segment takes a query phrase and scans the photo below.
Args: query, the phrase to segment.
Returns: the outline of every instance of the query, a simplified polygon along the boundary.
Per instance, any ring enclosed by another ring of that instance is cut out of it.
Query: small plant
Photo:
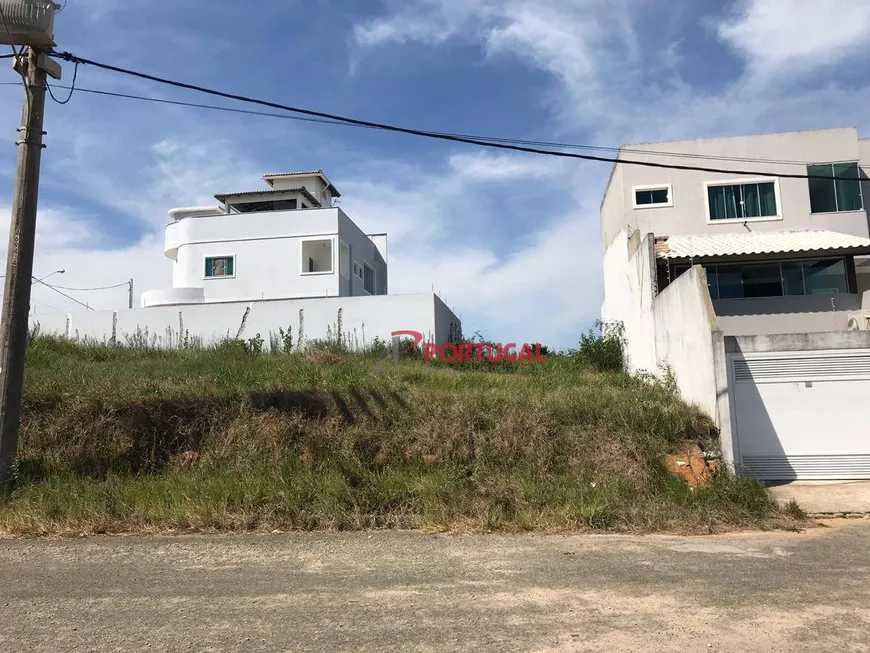
[[[783,507],[783,512],[785,514],[793,519],[800,521],[807,519],[807,513],[793,497]]]
[[[246,341],[244,347],[246,353],[252,356],[259,356],[263,351],[264,341],[259,332],[257,334]]]
[[[336,340],[328,328],[328,337],[309,340],[306,347],[306,350],[315,351],[325,351],[334,354],[343,354],[348,353],[347,347],[345,346],[343,342]]]
[[[279,328],[279,333],[284,353],[288,353],[292,352],[293,348],[293,343],[292,326],[288,326],[286,332],[283,328]]]
[[[144,330],[138,326],[133,334],[124,334],[124,339],[128,348],[146,350],[156,348],[158,337],[156,333],[149,333],[147,326]]]
[[[598,336],[591,328],[587,334],[581,334],[580,347],[575,354],[578,360],[600,372],[627,372],[627,362],[625,354],[625,346],[624,327],[621,322],[606,323],[598,320],[595,327],[600,331]]]
[[[28,346],[32,346],[39,338],[41,329],[38,322],[31,326],[28,330]]]
[[[384,355],[391,350],[391,345],[386,341],[376,335],[369,346],[367,353],[374,355]]]

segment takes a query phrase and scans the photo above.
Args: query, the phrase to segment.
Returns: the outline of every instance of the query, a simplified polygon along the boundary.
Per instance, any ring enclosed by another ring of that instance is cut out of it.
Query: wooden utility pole
[[[46,74],[38,65],[40,51],[29,45],[17,65],[24,78],[25,94],[22,125],[19,129],[17,174],[11,219],[6,273],[0,327],[0,451],[0,488],[7,486],[12,477],[14,462],[17,456],[26,349],[28,340],[28,317],[31,293],[41,155],[45,104]]]
[[[128,308],[131,309],[133,308],[133,285],[135,279],[131,278],[128,283]]]

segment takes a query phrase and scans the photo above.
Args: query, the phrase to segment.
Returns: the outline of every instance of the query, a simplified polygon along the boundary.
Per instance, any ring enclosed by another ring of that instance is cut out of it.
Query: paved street
[[[5,651],[499,651],[867,651],[870,637],[870,520],[860,519],[802,533],[742,534],[701,538],[605,536],[453,536],[404,533],[303,534],[0,541],[0,650]]]

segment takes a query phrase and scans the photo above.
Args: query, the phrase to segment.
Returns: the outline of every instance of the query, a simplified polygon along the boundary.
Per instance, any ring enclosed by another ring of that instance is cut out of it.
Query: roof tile
[[[870,239],[826,230],[793,230],[789,231],[693,235],[678,235],[657,237],[655,241],[656,257],[668,259],[713,257],[740,255],[790,253],[821,251],[849,250],[855,253],[870,254]]]

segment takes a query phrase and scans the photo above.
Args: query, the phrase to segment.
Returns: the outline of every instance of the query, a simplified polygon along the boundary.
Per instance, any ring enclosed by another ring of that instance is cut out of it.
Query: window
[[[339,252],[339,271],[341,275],[346,278],[350,278],[350,247],[345,243],[341,242]]]
[[[301,247],[302,269],[302,274],[333,273],[333,242],[331,238],[319,239],[302,241]]]
[[[360,279],[363,279],[363,275],[362,266],[360,266],[355,260],[353,263],[353,275]]]
[[[811,213],[819,213],[862,210],[863,206],[858,163],[840,163],[835,164],[807,165],[807,175],[813,178],[808,179],[811,208]]]
[[[708,202],[708,217],[711,222],[721,220],[743,220],[755,218],[778,217],[778,190],[775,180],[758,182],[735,184],[707,184]]]
[[[234,276],[234,256],[223,256],[221,257],[205,257],[205,278],[211,278],[230,277]]]
[[[670,206],[674,206],[671,197],[671,184],[666,185],[652,186],[641,186],[633,187],[634,197],[634,208],[648,208]]]
[[[365,291],[370,294],[375,294],[375,270],[371,266],[364,262],[363,267],[363,286]]]
[[[291,199],[271,200],[259,201],[255,201],[233,204],[232,208],[236,209],[239,213],[260,212],[293,210],[297,209],[297,199],[293,198]]]
[[[711,299],[723,299],[815,295],[825,294],[848,293],[849,287],[844,259],[826,259],[824,260],[805,260],[763,263],[734,264],[705,266]]]
[[[848,287],[844,261],[840,260],[826,260],[804,261],[804,272],[805,294],[810,295],[844,293],[848,292]]]

